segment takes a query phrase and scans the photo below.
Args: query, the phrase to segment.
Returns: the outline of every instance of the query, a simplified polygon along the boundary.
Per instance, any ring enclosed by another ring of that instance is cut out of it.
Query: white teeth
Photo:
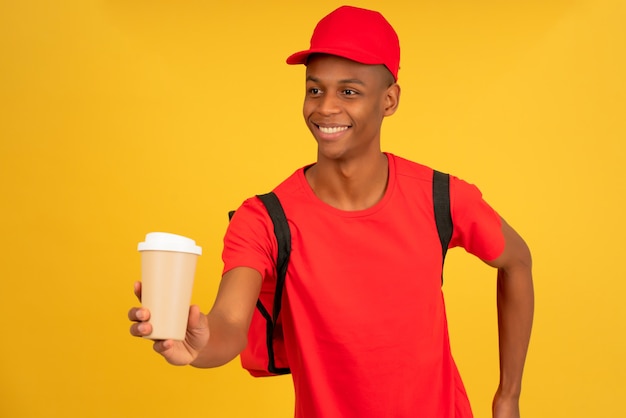
[[[348,128],[347,126],[337,127],[325,127],[319,126],[320,131],[323,133],[327,134],[331,134],[341,132],[347,130]]]

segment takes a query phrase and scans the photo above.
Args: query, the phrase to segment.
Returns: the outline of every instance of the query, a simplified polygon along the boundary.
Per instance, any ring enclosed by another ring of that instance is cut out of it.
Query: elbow
[[[530,249],[526,243],[522,240],[517,251],[515,257],[513,257],[512,264],[517,268],[527,271],[532,271],[532,255]]]

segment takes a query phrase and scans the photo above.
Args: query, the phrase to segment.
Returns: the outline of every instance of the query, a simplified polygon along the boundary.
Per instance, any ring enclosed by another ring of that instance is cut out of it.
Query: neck
[[[382,153],[378,153],[368,158],[345,160],[320,160],[306,172],[307,180],[317,197],[326,203],[336,208],[347,211],[363,210],[373,206],[382,199],[386,190],[388,178],[388,161],[386,155]]]

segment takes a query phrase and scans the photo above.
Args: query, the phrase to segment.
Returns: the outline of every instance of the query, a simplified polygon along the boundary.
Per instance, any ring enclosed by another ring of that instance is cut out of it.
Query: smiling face
[[[343,160],[360,157],[367,154],[376,155],[380,154],[380,133],[383,118],[394,113],[398,105],[400,90],[389,71],[383,65],[366,65],[332,55],[312,55],[307,63],[306,76],[306,93],[303,109],[303,114],[308,127],[318,144],[318,162],[325,160]]]

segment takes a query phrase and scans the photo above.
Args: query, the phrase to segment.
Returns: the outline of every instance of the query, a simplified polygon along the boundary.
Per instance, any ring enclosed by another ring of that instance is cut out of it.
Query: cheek
[[[311,114],[312,108],[310,101],[305,99],[303,103],[303,107],[302,110],[304,118],[307,119],[310,114]]]
[[[312,126],[310,122],[310,118],[312,113],[312,107],[309,102],[306,99],[303,104],[302,111],[303,119],[308,128],[308,129],[312,131]]]
[[[353,109],[352,114],[354,118],[363,121],[367,122],[367,124],[375,124],[377,121],[382,120],[382,110],[380,107],[373,104],[367,106],[363,106]]]

